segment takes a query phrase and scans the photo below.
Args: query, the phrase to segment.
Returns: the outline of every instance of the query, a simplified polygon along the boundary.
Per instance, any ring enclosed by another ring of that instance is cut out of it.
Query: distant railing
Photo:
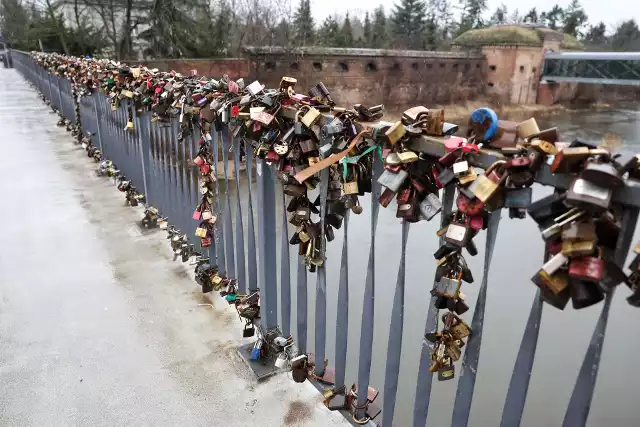
[[[223,166],[223,180],[216,188],[216,206],[219,216],[215,242],[208,250],[210,259],[215,260],[223,273],[238,279],[240,292],[260,286],[262,322],[268,327],[280,326],[285,336],[291,333],[292,315],[297,325],[297,342],[302,351],[307,351],[308,312],[307,301],[307,271],[301,256],[297,257],[297,276],[291,282],[288,225],[286,212],[278,219],[276,205],[285,203],[284,194],[279,199],[274,170],[261,159],[255,159],[251,147],[246,148],[246,159],[242,157],[241,141],[231,137],[227,128],[212,135],[215,163]],[[197,130],[180,144],[177,139],[179,123],[174,117],[167,128],[151,124],[151,113],[134,114],[135,131],[126,131],[128,100],[123,100],[118,108],[112,111],[104,94],[98,93],[74,100],[68,81],[45,72],[28,54],[14,51],[14,66],[68,119],[75,122],[77,105],[83,130],[94,134],[99,148],[105,157],[113,161],[145,194],[148,202],[159,209],[178,228],[186,232],[191,243],[197,244],[194,234],[196,226],[188,210],[199,201],[198,176],[187,160],[195,157],[200,136]],[[457,427],[468,426],[481,348],[489,272],[501,214],[499,210],[491,213],[487,231],[483,274],[471,325],[473,332],[466,346],[458,383],[451,425]],[[395,286],[384,379],[383,425],[392,426],[402,356],[403,326],[405,314],[405,254],[410,223],[405,222],[402,226],[401,259]],[[500,425],[506,427],[518,426],[522,418],[535,355],[542,312],[542,299],[539,289],[533,301],[511,378]],[[360,332],[358,390],[367,390],[370,380],[374,328],[376,284],[375,272],[376,228],[378,220],[380,187],[375,181],[383,166],[376,156],[371,204],[371,239],[364,290],[362,320],[358,328]],[[564,427],[586,426],[596,381],[613,292],[609,292],[606,298],[574,387],[563,422]],[[335,341],[335,384],[340,387],[346,380],[348,323],[350,306],[348,244],[349,214],[344,217],[344,235],[337,300],[337,326]],[[640,184],[630,179],[614,198],[626,207],[614,260],[623,263],[629,250],[640,210]],[[429,370],[430,348],[423,345],[416,380],[416,397],[413,410],[413,427],[424,427],[428,416],[433,374]],[[315,355],[320,364],[325,359],[326,341],[326,271],[320,267],[317,276],[315,306]],[[537,182],[560,190],[568,188],[571,178],[565,175],[552,175],[545,164],[536,177]],[[420,151],[437,156],[445,153],[442,142],[435,138],[424,137],[412,143]],[[473,165],[484,168],[503,156],[498,152],[484,150],[470,159]],[[452,211],[455,188],[448,185],[442,193],[443,217]],[[246,214],[242,212],[240,170],[243,165],[250,178],[246,187],[248,201]],[[428,309],[425,333],[435,331],[438,320],[433,297]],[[292,314],[292,285],[297,289],[296,314]],[[235,168],[235,186],[228,172],[230,154]],[[257,223],[252,200],[254,191],[257,195]],[[232,218],[232,198],[236,199],[235,218]],[[279,219],[282,223],[279,238],[277,232]],[[363,391],[358,402],[367,397]]]

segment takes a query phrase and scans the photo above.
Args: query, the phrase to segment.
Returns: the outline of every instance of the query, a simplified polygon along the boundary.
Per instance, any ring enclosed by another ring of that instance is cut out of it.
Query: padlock
[[[622,187],[624,183],[618,171],[615,166],[609,163],[592,162],[588,162],[580,174],[580,178],[581,178],[599,187],[610,189],[614,189]]]
[[[199,226],[195,231],[195,236],[202,238],[206,238],[207,236],[207,230],[205,227]]]
[[[601,288],[595,283],[591,283],[587,281],[577,280],[572,277],[570,289],[570,293],[572,304],[574,309],[582,309],[596,304],[604,299],[604,294]]]
[[[454,163],[453,163],[452,167],[455,177],[459,177],[468,173],[469,167],[468,162],[465,160],[459,160]]]
[[[533,140],[530,144],[530,146],[540,153],[543,154],[553,155],[554,156],[558,154],[558,150],[553,143],[546,140],[539,139],[537,140]]]
[[[570,173],[574,171],[578,165],[590,156],[589,148],[585,147],[568,147],[563,149],[557,154],[555,156],[554,160],[549,169],[553,173]]]
[[[597,249],[598,253],[597,257],[592,255],[572,258],[569,267],[569,275],[572,279],[576,279],[595,283],[599,283],[602,279],[604,272],[605,261],[602,258],[602,249]]]
[[[505,194],[504,205],[507,208],[516,208],[523,209],[528,208],[531,203],[532,199],[532,187],[524,187],[522,188],[506,188]]]
[[[586,241],[563,241],[561,250],[564,255],[570,257],[576,257],[585,256],[593,253],[595,249],[595,240],[589,240],[591,241],[584,240]]]
[[[389,170],[384,170],[380,176],[377,181],[379,184],[396,193],[407,178],[408,174],[406,171],[402,170],[395,174],[388,171]]]
[[[472,201],[464,194],[461,192],[456,200],[456,203],[458,210],[466,215],[471,216],[475,216],[480,214],[484,208],[484,203],[475,197]]]
[[[464,247],[466,244],[470,237],[470,233],[469,226],[467,222],[462,220],[459,212],[456,212],[453,219],[449,225],[445,234],[444,239],[446,242],[459,247]]]
[[[460,185],[464,186],[469,184],[476,180],[478,176],[477,172],[476,172],[475,168],[471,167],[470,167],[467,172],[467,173],[462,175],[458,177],[458,181]]]
[[[497,161],[488,168],[483,175],[480,175],[476,180],[472,182],[468,189],[472,193],[480,200],[485,203],[494,196],[500,190],[500,186],[503,185],[507,177],[507,172],[500,174],[495,170],[506,162],[502,161]],[[495,177],[493,177],[497,175],[497,181]]]
[[[458,297],[458,293],[460,289],[461,283],[462,272],[460,271],[459,273],[452,275],[446,275],[436,283],[435,287],[437,295],[443,296],[447,298],[451,298],[454,299]]]
[[[559,294],[564,291],[569,287],[569,277],[565,270],[563,271],[556,271],[552,274],[550,274],[543,268],[537,272],[535,276],[531,279],[533,283],[542,289],[548,289],[554,294]]]
[[[419,160],[419,156],[413,151],[411,150],[404,150],[396,153],[399,159],[402,164],[406,164],[415,162]]]
[[[274,363],[274,366],[278,369],[282,369],[286,367],[288,358],[285,352],[280,352]]]
[[[262,343],[262,339],[258,339],[254,345],[254,346],[251,351],[250,359],[255,361],[259,359],[261,354]]]
[[[564,241],[587,241],[591,240],[595,241],[597,239],[595,223],[592,220],[587,222],[574,222],[564,227],[562,231],[561,239]]]
[[[310,128],[320,119],[321,115],[320,111],[313,107],[310,107],[309,109],[301,119],[302,124],[303,124],[308,128]]]
[[[420,204],[419,208],[422,216],[428,221],[429,221],[442,210],[442,204],[437,194],[431,193],[430,192]]]
[[[401,121],[396,121],[385,133],[385,135],[388,139],[391,145],[395,145],[398,141],[404,137],[406,133],[404,126]]]
[[[472,331],[471,327],[467,324],[460,318],[456,317],[458,322],[449,328],[452,338],[456,340],[461,340],[471,335]]]
[[[605,211],[609,208],[612,196],[612,189],[599,186],[582,178],[578,178],[574,180],[566,194],[566,202],[568,205],[575,206],[588,211],[598,213]]]
[[[542,236],[544,240],[549,241],[559,236],[561,233],[563,227],[580,218],[586,213],[576,208],[570,210],[555,218],[554,219],[552,224],[545,228],[542,232]]]
[[[527,120],[518,124],[517,127],[517,131],[518,137],[522,139],[526,139],[531,137],[535,135],[539,135],[540,130],[534,117]]]

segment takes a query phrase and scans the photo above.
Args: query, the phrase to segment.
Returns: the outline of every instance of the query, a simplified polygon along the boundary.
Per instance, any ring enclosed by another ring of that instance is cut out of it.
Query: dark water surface
[[[516,356],[536,289],[529,279],[542,265],[543,243],[536,225],[531,219],[509,219],[506,210],[502,215],[490,274],[481,354],[471,416],[470,427],[498,426]],[[556,426],[560,425],[602,304],[578,311],[573,310],[570,303],[562,312],[548,305],[544,307],[538,347],[522,427]],[[640,407],[637,403],[640,387],[636,361],[640,352],[640,339],[634,327],[640,323],[640,311],[628,305],[625,299],[629,292],[625,286],[616,293],[609,321],[597,385],[588,426],[635,427],[640,426]],[[430,222],[412,223],[408,239],[403,347],[394,426],[411,426],[419,361],[428,306],[435,268],[433,253],[439,244],[435,235],[439,222],[437,218]],[[382,390],[378,402],[381,406],[391,309],[401,248],[401,223],[395,216],[395,202],[386,209],[380,208],[376,242],[375,330],[371,385]],[[365,197],[360,199],[365,213],[351,216],[349,227],[349,336],[347,384],[356,383],[363,295],[370,240],[370,199]],[[565,141],[577,136],[599,141],[606,132],[616,132],[626,146],[640,149],[640,112],[633,109],[606,111],[593,111],[569,114],[538,120],[541,128],[559,126]],[[327,357],[333,366],[336,327],[335,320],[343,230],[339,230],[327,250]],[[434,379],[427,425],[437,427],[450,425],[457,380],[439,383]],[[465,256],[477,282],[462,286],[471,309],[462,316],[470,324],[482,275],[485,239],[484,231],[474,239],[480,253],[475,257]],[[316,275],[308,274],[309,338],[307,350],[313,352]],[[297,247],[290,247],[292,294],[292,333],[296,333],[296,267]],[[549,194],[552,188],[535,186],[534,200]],[[243,215],[247,216],[245,199]]]

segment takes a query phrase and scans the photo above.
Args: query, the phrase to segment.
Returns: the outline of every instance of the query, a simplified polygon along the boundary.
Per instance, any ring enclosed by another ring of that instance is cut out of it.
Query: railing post
[[[93,107],[95,112],[95,116],[97,125],[97,129],[98,145],[101,152],[103,158],[108,158],[106,151],[106,146],[104,138],[103,140],[102,124],[103,120],[101,116],[98,104],[98,99],[99,95],[96,91],[90,95],[89,95],[92,99],[93,103]]]
[[[371,236],[370,249],[366,276],[365,280],[361,326],[357,390],[358,397],[357,402],[358,407],[363,409],[357,409],[355,415],[359,419],[363,419],[365,415],[368,392],[368,388],[370,383],[370,374],[372,355],[374,330],[375,310],[375,237],[378,220],[379,206],[378,199],[381,193],[381,186],[377,181],[382,171],[382,164],[378,156],[374,156],[373,175],[371,201],[371,219],[370,232]]]
[[[327,299],[326,290],[326,259],[321,265],[317,267],[316,287],[315,328],[315,340],[314,351],[316,360],[315,369],[315,375],[322,377],[324,374],[324,367],[326,340],[326,303]],[[319,187],[320,195],[320,228],[319,245],[320,253],[324,256],[326,251],[325,236],[325,220],[326,202],[328,189],[329,173],[329,169],[323,169],[320,175],[320,183]]]
[[[277,275],[276,252],[275,175],[273,168],[269,167],[264,160],[257,158],[257,176],[258,204],[261,208],[258,217],[258,228],[259,262],[258,268],[261,302],[261,316],[264,320],[263,325],[267,328],[277,327]]]
[[[151,196],[147,182],[151,182],[150,177],[150,113],[146,112],[139,115],[134,111],[134,114],[138,131],[139,147],[141,163],[144,192],[148,204],[151,204]]]
[[[228,174],[228,163],[229,161],[228,154],[231,147],[231,137],[229,128],[227,126],[222,132],[222,139],[221,143],[222,149],[222,158],[224,175],[225,189],[224,227],[225,231],[225,247],[227,266],[227,274],[231,277],[235,278],[236,274],[235,263],[234,244],[232,222],[230,190]]]

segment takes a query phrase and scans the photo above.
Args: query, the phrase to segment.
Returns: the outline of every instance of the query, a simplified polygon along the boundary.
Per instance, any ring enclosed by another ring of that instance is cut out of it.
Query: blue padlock
[[[482,140],[477,142],[489,141],[496,137],[498,130],[498,118],[496,113],[492,109],[488,108],[479,108],[472,112],[470,119],[470,125],[474,124],[481,125],[486,129],[484,135],[476,135],[476,137]]]
[[[260,338],[255,344],[251,352],[251,354],[250,359],[255,361],[259,359],[260,357],[261,349],[262,345],[262,341]]]

